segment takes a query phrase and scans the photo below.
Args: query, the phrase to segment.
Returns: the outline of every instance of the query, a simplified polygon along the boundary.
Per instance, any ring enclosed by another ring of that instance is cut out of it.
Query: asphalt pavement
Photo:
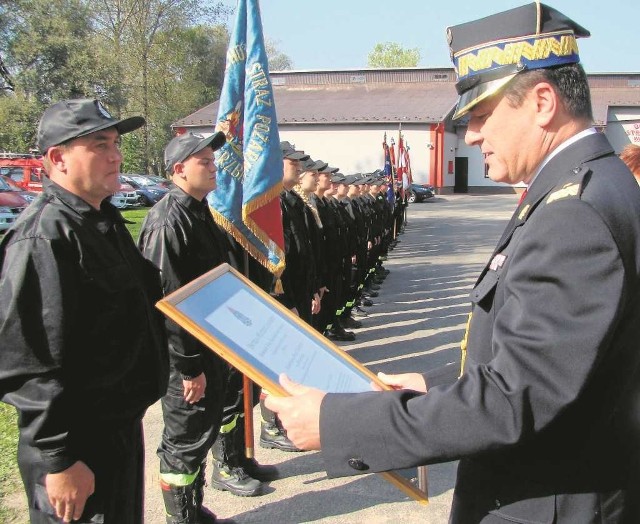
[[[391,272],[383,284],[360,329],[356,330],[356,341],[339,345],[373,371],[395,372],[434,370],[433,383],[455,374],[460,360],[459,347],[469,310],[468,294],[517,203],[517,196],[512,195],[444,195],[409,206],[407,225],[396,248],[391,251],[385,265]],[[324,472],[321,452],[288,453],[260,448],[257,442],[259,431],[259,412],[256,407],[254,414],[256,442],[256,457],[261,463],[278,465],[282,477],[266,484],[263,496],[243,498],[206,487],[205,504],[220,518],[231,518],[240,524],[261,523],[288,524],[313,522],[343,524],[368,523],[447,523],[455,477],[455,462],[428,466],[428,505],[421,505],[377,474],[329,480]],[[162,430],[160,407],[156,403],[148,412],[144,420],[146,440],[146,500],[145,523],[165,524],[164,511],[158,480],[158,462],[155,452]]]

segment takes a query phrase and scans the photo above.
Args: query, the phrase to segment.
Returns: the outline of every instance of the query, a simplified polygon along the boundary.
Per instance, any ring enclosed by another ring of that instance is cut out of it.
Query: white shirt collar
[[[539,174],[549,161],[563,150],[565,149],[579,140],[587,136],[594,134],[599,132],[593,127],[590,127],[574,135],[566,140],[558,146],[546,156],[540,164],[534,176],[527,186],[527,190],[531,186]]]

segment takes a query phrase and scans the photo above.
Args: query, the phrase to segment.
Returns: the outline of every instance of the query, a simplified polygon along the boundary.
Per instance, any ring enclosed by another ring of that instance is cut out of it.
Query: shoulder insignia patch
[[[561,188],[551,193],[548,197],[546,201],[547,204],[551,203],[555,201],[567,198],[572,197],[578,196],[580,189],[580,184],[576,183],[567,183]]]
[[[529,210],[531,206],[528,204],[526,204],[522,209],[519,214],[518,217],[519,220],[523,220],[526,217]]]

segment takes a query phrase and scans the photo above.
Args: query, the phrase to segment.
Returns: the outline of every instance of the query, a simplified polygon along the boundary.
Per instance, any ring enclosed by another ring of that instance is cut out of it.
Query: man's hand
[[[265,406],[278,414],[280,420],[287,432],[288,437],[298,448],[308,450],[320,450],[320,431],[319,427],[320,407],[325,393],[319,390],[301,385],[290,380],[285,374],[281,374],[279,380],[281,386],[292,396],[288,397],[277,397],[272,395],[266,396]]]
[[[62,472],[47,474],[45,478],[45,485],[50,503],[55,510],[57,517],[62,519],[64,523],[80,519],[84,510],[85,504],[89,496],[93,494],[95,487],[95,479],[93,473],[84,462],[78,461]]]
[[[401,389],[423,392],[427,392],[427,385],[423,376],[418,373],[411,373],[387,375],[387,374],[380,372],[377,375],[382,382],[396,390],[403,390]],[[383,390],[376,384],[372,382],[372,386],[377,390]]]
[[[320,312],[321,308],[321,301],[320,297],[318,293],[314,293],[314,296],[312,300],[311,309],[312,314],[317,314]]]
[[[204,396],[206,387],[206,376],[202,373],[191,380],[187,380],[183,379],[183,395],[186,402],[193,404],[199,401]]]

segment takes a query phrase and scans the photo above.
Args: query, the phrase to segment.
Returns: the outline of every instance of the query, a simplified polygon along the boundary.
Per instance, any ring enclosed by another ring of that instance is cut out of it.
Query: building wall
[[[366,173],[385,167],[382,145],[385,131],[387,134],[387,143],[390,144],[392,137],[396,143],[395,150],[397,155],[398,141],[398,125],[372,124],[342,125],[294,125],[280,124],[279,129],[280,139],[289,141],[298,149],[302,149],[314,159],[320,159],[339,169],[343,174]],[[403,137],[410,147],[410,158],[414,182],[427,183],[429,179],[429,162],[431,151],[428,146],[429,142],[429,128],[425,125],[407,125],[402,128]]]
[[[631,143],[640,145],[640,107],[610,107],[608,111],[607,122],[605,133],[614,148],[615,152],[618,153],[627,145]]]

